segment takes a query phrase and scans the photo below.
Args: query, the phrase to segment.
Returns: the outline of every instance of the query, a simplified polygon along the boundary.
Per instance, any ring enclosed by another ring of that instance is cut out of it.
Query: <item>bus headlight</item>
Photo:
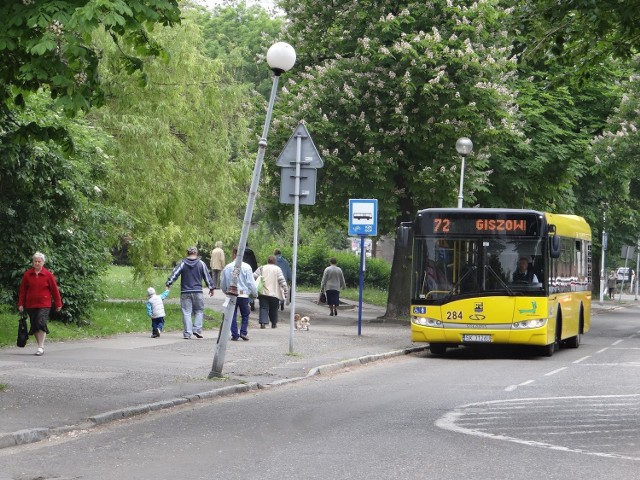
[[[418,325],[431,327],[435,327],[442,328],[443,324],[441,320],[433,319],[435,318],[423,317],[417,317],[413,316],[412,318],[412,322]]]
[[[513,329],[530,329],[542,327],[546,325],[548,319],[532,319],[530,320],[524,320],[515,322],[511,325]]]

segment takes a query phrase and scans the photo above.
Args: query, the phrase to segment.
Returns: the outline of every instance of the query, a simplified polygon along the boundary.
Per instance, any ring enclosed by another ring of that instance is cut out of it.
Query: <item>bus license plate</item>
[[[463,334],[462,338],[463,342],[478,343],[490,343],[491,341],[491,335],[469,334]]]

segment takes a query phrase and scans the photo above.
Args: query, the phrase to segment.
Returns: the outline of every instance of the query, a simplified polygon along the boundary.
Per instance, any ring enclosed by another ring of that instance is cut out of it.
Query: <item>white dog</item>
[[[295,326],[296,330],[304,330],[309,331],[310,329],[310,319],[307,315],[302,317],[298,314],[297,313],[294,317],[295,321]]]

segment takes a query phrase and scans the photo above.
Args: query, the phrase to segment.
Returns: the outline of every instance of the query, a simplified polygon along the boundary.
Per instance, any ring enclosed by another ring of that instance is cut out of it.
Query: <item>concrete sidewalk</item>
[[[264,388],[353,365],[422,350],[426,346],[411,344],[409,324],[381,323],[374,321],[384,313],[384,308],[363,305],[361,335],[358,337],[358,316],[357,301],[342,305],[338,317],[330,317],[327,306],[315,304],[316,294],[297,293],[295,310],[312,318],[310,331],[293,331],[293,356],[289,352],[289,306],[281,313],[278,328],[258,329],[257,310],[251,314],[249,341],[228,342],[223,371],[224,379],[209,380],[218,332],[205,324],[204,339],[183,340],[181,332],[164,333],[156,340],[148,333],[120,335],[113,337],[80,341],[55,342],[55,325],[42,357],[34,356],[35,348],[31,339],[26,348],[7,348],[0,350],[0,382],[8,386],[1,393],[0,448],[33,442],[78,429],[85,429],[119,419],[206,398]],[[206,300],[207,306],[223,312],[223,296],[217,291],[215,296]]]

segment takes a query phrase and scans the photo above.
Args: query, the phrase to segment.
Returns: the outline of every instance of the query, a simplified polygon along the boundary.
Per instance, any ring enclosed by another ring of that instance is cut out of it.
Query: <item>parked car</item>
[[[627,267],[621,267],[617,268],[616,273],[617,281],[623,282],[628,282],[632,280],[632,277],[635,277],[635,273],[631,268]]]

